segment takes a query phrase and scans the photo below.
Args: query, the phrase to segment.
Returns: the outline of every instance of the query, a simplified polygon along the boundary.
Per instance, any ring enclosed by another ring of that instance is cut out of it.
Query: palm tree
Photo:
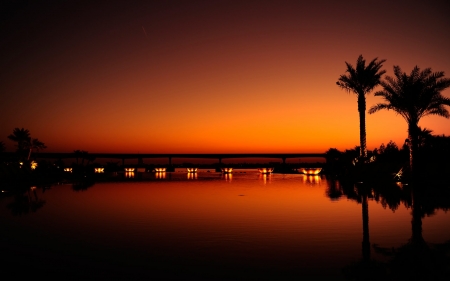
[[[410,153],[410,172],[414,170],[419,139],[420,131],[418,123],[421,118],[428,115],[438,115],[449,119],[450,115],[444,105],[450,106],[450,99],[442,95],[441,92],[450,86],[450,79],[444,77],[444,72],[432,72],[430,67],[421,71],[417,66],[412,69],[410,76],[403,72],[399,66],[394,66],[394,71],[395,77],[386,76],[386,81],[381,82],[383,90],[376,92],[374,96],[381,96],[387,103],[379,103],[370,108],[369,115],[383,109],[392,110],[401,115],[406,121],[408,125],[408,142]]]
[[[374,89],[378,85],[380,84],[380,78],[385,72],[384,70],[380,70],[385,60],[378,60],[378,58],[373,59],[366,67],[366,62],[362,55],[360,55],[357,60],[355,68],[350,64],[345,61],[347,68],[345,74],[341,75],[336,83],[337,85],[348,92],[356,93],[357,97],[360,125],[360,162],[366,158],[366,140],[365,117],[366,104],[365,95]]]
[[[17,142],[17,151],[19,152],[23,152],[27,147],[28,142],[29,144],[30,139],[30,135],[29,130],[23,128],[19,129],[20,128],[16,128],[12,131],[14,132],[8,136],[8,139],[13,140],[11,141]]]
[[[40,141],[36,138],[33,139],[32,138],[28,144],[27,143],[29,151],[28,158],[29,161],[31,154],[32,150],[40,151],[38,150],[43,149],[47,148],[46,147],[44,143]]]

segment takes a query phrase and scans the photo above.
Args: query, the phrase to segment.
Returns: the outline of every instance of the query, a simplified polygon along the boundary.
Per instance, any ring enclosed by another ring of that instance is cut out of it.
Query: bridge
[[[32,159],[53,159],[84,158],[89,157],[92,159],[121,159],[123,165],[126,158],[127,159],[137,159],[139,164],[143,164],[143,159],[160,158],[168,158],[168,166],[172,166],[172,159],[176,158],[193,159],[218,159],[220,165],[223,159],[257,158],[276,159],[281,159],[284,165],[286,163],[286,159],[293,158],[326,158],[326,153],[213,153],[209,154],[205,153],[204,154],[198,153],[153,153],[149,154],[137,153],[87,153],[85,154],[72,152],[70,153],[56,153],[41,152],[37,153],[32,153]],[[11,152],[6,152],[2,154],[9,158],[16,156],[16,154]]]

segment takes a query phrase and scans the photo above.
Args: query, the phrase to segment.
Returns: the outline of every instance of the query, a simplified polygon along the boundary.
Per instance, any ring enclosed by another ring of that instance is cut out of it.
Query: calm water
[[[343,269],[363,260],[363,202],[341,193],[338,182],[331,182],[323,176],[308,176],[297,174],[278,174],[264,175],[250,171],[235,171],[232,175],[202,171],[194,175],[181,172],[158,174],[138,174],[117,175],[118,181],[97,183],[81,189],[71,184],[53,185],[48,190],[38,187],[27,192],[20,198],[12,196],[1,196],[0,210],[2,261],[6,268],[20,263],[22,270],[15,271],[17,275],[40,276],[60,276],[65,279],[104,278],[127,280],[134,279],[187,279],[191,277],[199,279],[292,280],[307,276],[328,276],[338,280],[343,279]],[[367,200],[370,244],[389,249],[401,247],[411,239],[412,208],[401,202],[394,208],[372,192]],[[441,209],[436,209],[433,214],[422,219],[423,237],[428,244],[443,243],[450,240],[450,215]],[[371,248],[370,259],[382,262],[390,259]]]

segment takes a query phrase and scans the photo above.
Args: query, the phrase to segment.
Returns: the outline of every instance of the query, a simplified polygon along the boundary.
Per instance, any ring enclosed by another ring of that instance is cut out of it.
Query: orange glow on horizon
[[[0,78],[0,91],[9,95],[1,103],[0,141],[4,141],[7,151],[14,151],[14,143],[6,138],[15,127],[30,129],[31,136],[45,142],[48,152],[69,152],[83,150],[94,153],[323,153],[330,148],[349,149],[359,145],[359,124],[356,95],[347,93],[336,86],[336,81],[345,70],[345,62],[354,63],[361,53],[368,61],[376,57],[387,60],[383,67],[392,77],[394,65],[400,65],[407,73],[416,65],[450,74],[450,57],[448,53],[450,26],[448,15],[432,5],[420,2],[405,7],[390,3],[396,7],[383,13],[383,22],[366,21],[373,16],[378,17],[378,4],[366,3],[359,5],[356,14],[352,3],[329,4],[267,1],[258,4],[257,10],[251,3],[243,4],[240,0],[214,4],[188,3],[167,4],[150,1],[145,7],[139,8],[130,3],[120,8],[112,4],[86,11],[85,20],[78,25],[72,23],[79,18],[80,9],[68,9],[64,1],[53,8],[46,21],[42,21],[38,12],[22,18],[22,12],[12,11],[4,26],[12,26],[0,48],[8,59],[0,61],[1,68],[9,70]],[[406,122],[393,112],[386,111],[366,116],[367,147],[370,151],[391,140],[401,147],[407,136]],[[419,125],[441,135],[450,135],[450,119],[432,116],[423,118]],[[373,95],[379,88],[366,96],[367,109],[381,100]],[[397,26],[403,30],[401,38],[391,26]],[[411,14],[420,14],[423,19],[418,23]],[[33,30],[25,39],[22,31]],[[442,93],[448,98],[450,94],[448,89]],[[46,4],[33,4],[40,8]]]

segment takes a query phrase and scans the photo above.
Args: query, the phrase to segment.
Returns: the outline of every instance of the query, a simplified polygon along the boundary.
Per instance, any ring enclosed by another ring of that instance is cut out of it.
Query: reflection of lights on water
[[[269,181],[270,183],[272,176],[272,174],[270,173],[260,173],[259,178],[262,179],[264,184],[265,184]]]
[[[406,183],[398,182],[397,183],[396,181],[396,185],[401,189],[402,189],[409,184]]]
[[[71,173],[72,172],[72,168],[64,168],[64,172],[68,172]]]
[[[125,168],[125,170],[124,168],[125,172],[134,172],[135,170],[135,168]]]
[[[125,177],[128,178],[134,178],[135,174],[135,172],[133,171],[126,171],[125,173]]]
[[[187,173],[187,179],[197,179],[198,175],[196,172],[191,172]]]
[[[233,176],[233,174],[231,173],[224,173],[223,176],[226,181],[231,181]]]
[[[304,175],[303,180],[304,183],[319,184],[321,180],[321,177],[318,175]]]
[[[166,177],[166,172],[156,172],[155,174],[155,178],[160,179],[165,179]]]
[[[97,173],[104,173],[104,168],[94,168],[94,172]]]

